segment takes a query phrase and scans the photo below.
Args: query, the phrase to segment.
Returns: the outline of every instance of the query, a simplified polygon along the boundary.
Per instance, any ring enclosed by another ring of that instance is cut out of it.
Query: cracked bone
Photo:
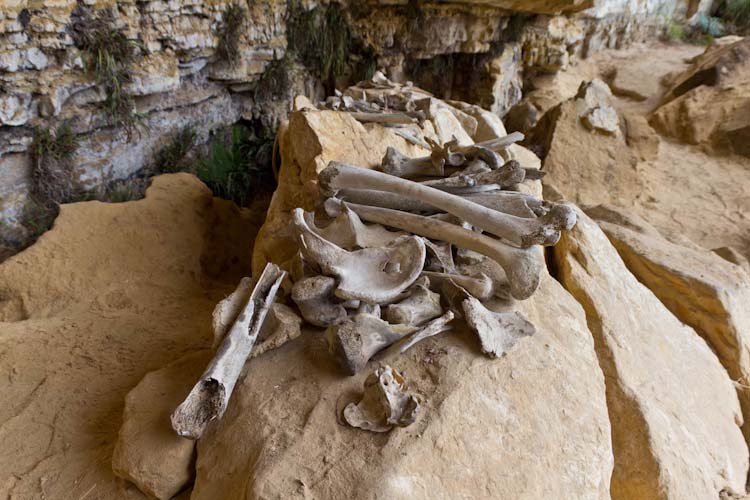
[[[338,278],[339,282],[334,293],[340,300],[356,299],[373,304],[389,302],[397,297],[417,279],[422,270],[426,254],[425,245],[421,239],[415,236],[405,236],[384,247],[370,248],[349,252],[323,238],[312,230],[306,223],[303,210],[297,207],[293,212],[293,221],[300,243],[301,250],[305,258],[318,264],[324,274]]]
[[[575,225],[576,217],[574,210],[566,205],[554,205],[546,215],[533,219],[522,218],[489,209],[467,199],[407,180],[380,172],[356,167],[336,162],[331,162],[318,176],[318,184],[324,195],[333,196],[340,189],[375,189],[414,198],[439,208],[468,222],[474,226],[502,238],[515,245],[524,248],[537,244],[548,246],[556,244],[560,237],[560,231],[570,229]]]
[[[440,286],[444,282],[449,280],[460,286],[473,296],[483,300],[489,299],[495,295],[495,287],[492,279],[485,274],[480,273],[476,276],[466,276],[461,274],[443,273],[425,271],[421,274],[431,280],[436,286]]]
[[[402,354],[415,345],[425,339],[453,329],[447,324],[455,318],[454,312],[449,310],[439,317],[434,319],[412,334],[391,345],[386,349],[382,351],[375,356],[375,360],[385,360],[397,354]]]
[[[386,365],[368,376],[365,380],[363,397],[357,404],[351,403],[346,406],[343,412],[344,420],[351,426],[374,432],[388,432],[395,426],[406,427],[414,422],[420,409],[420,404],[416,395],[406,392],[406,385],[404,379],[397,371]]]
[[[453,224],[430,218],[400,211],[352,204],[346,204],[363,219],[393,227],[435,240],[446,241],[458,247],[470,249],[487,256],[499,264],[505,272],[509,283],[511,295],[520,300],[530,297],[536,289],[541,279],[541,271],[544,264],[542,247],[535,246],[524,249],[516,248],[486,235],[462,228]],[[342,204],[339,200],[331,199],[326,202],[329,210],[334,210],[337,203]]]
[[[389,231],[379,224],[365,225],[354,212],[345,208],[335,218],[329,225],[322,228],[316,226],[313,212],[306,212],[304,216],[308,227],[325,239],[347,250],[353,250],[359,248],[384,247],[406,233]]]
[[[268,263],[253,290],[245,306],[239,313],[236,320],[220,345],[215,355],[199,380],[182,403],[175,410],[171,416],[172,427],[180,436],[195,440],[200,438],[210,422],[222,417],[242,369],[262,328],[265,319],[283,279],[287,275],[278,266]]]
[[[530,322],[518,311],[506,312],[495,312],[488,309],[478,300],[473,297],[468,297],[462,303],[467,324],[479,337],[482,352],[492,357],[499,357],[508,352],[520,339],[533,335],[536,331],[535,326]]]
[[[491,209],[524,218],[534,218],[547,213],[549,204],[528,194],[508,191],[496,191],[491,193],[473,193],[462,195],[462,197]],[[424,202],[403,196],[387,192],[368,189],[343,189],[337,193],[337,198],[351,203],[416,213],[436,213],[440,210]]]
[[[293,284],[291,297],[299,309],[302,316],[307,322],[320,327],[327,327],[346,318],[347,314],[343,305],[333,302],[332,298],[336,282],[334,278],[326,276],[317,276],[301,279]]]
[[[448,177],[420,182],[420,184],[451,192],[461,188],[472,188],[487,185],[495,185],[498,187],[492,189],[507,188],[516,185],[524,181],[526,176],[526,172],[517,161],[511,160],[501,167],[491,171],[474,174],[468,174]]]
[[[368,313],[358,313],[341,322],[330,326],[326,332],[329,350],[343,370],[350,375],[354,375],[363,369],[371,358],[379,351],[387,347],[415,330],[415,328],[402,325],[392,325],[376,316]]]
[[[388,305],[385,310],[385,319],[392,324],[401,324],[411,326],[418,326],[443,314],[443,309],[440,303],[440,295],[432,291],[428,288],[429,282],[425,284],[417,283],[412,288],[410,296],[405,299],[393,304]]]

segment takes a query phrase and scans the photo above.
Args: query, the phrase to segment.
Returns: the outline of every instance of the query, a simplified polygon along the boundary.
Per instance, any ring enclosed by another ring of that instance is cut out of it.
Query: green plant
[[[257,102],[267,102],[286,98],[291,88],[291,81],[292,61],[287,51],[283,58],[275,59],[268,64],[265,69],[259,80],[255,90],[255,97]]]
[[[132,201],[144,198],[147,181],[143,178],[138,177],[134,178],[114,181],[107,186],[103,194],[99,199],[102,201],[112,203],[120,203]]]
[[[138,47],[137,43],[128,39],[121,29],[117,27],[114,14],[110,8],[103,9],[94,14],[80,3],[74,11],[70,28],[71,35],[76,46],[87,54],[86,68],[93,73],[97,83],[102,86],[106,94],[104,105],[110,120],[110,124],[115,127],[122,126],[126,132],[129,142],[140,129],[142,116],[136,111],[134,99],[124,87],[132,81],[128,67],[135,59]]]
[[[212,191],[214,195],[231,200],[241,206],[247,205],[253,192],[269,186],[272,182],[270,167],[270,154],[272,149],[273,139],[267,135],[251,135],[243,126],[235,125],[231,130],[231,136],[227,144],[227,140],[215,140],[211,146],[207,157],[198,162],[197,175]]]
[[[667,24],[666,30],[666,34],[667,38],[671,41],[676,42],[684,40],[685,36],[685,30],[684,26],[673,19],[670,19]]]
[[[25,240],[23,247],[31,245],[45,232],[51,228],[59,212],[59,205],[40,200],[32,196],[26,203],[23,208],[19,221],[25,232]]]
[[[31,176],[32,184],[32,193],[37,197],[45,202],[59,203],[70,201],[78,190],[74,180],[72,159],[79,144],[78,138],[71,128],[68,122],[63,122],[53,131],[48,128],[37,127],[33,129],[33,136],[29,151],[32,162]]]
[[[197,135],[195,129],[189,126],[178,131],[170,142],[156,153],[154,160],[153,172],[156,174],[167,173],[172,173],[186,170],[185,159],[187,154],[193,149],[196,144]]]
[[[222,15],[222,20],[218,31],[219,39],[216,51],[218,57],[232,64],[236,63],[240,56],[239,45],[242,25],[245,19],[245,11],[239,4],[231,4],[227,6]]]
[[[746,34],[750,33],[750,0],[727,0],[723,7],[722,18],[731,28],[733,32],[737,33]]]

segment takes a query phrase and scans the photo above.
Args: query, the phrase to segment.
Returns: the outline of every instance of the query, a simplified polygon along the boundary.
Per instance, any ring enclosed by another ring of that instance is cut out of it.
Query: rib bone
[[[446,222],[417,215],[393,210],[352,204],[347,205],[363,219],[400,229],[432,239],[445,241],[460,247],[476,251],[496,261],[506,273],[510,287],[511,294],[514,298],[522,300],[531,296],[539,284],[543,262],[543,253],[540,247],[532,247],[525,249],[515,248],[488,236]],[[331,199],[326,202],[328,209],[333,210],[340,200]]]
[[[523,248],[536,244],[553,245],[560,239],[560,230],[571,229],[576,223],[576,214],[568,205],[556,205],[545,215],[536,219],[525,219],[495,211],[463,198],[417,183],[379,172],[351,166],[335,162],[331,162],[319,175],[319,185],[325,195],[332,196],[340,189],[375,189],[414,198],[432,205],[460,218],[485,231],[489,232]]]
[[[241,371],[257,338],[269,309],[286,274],[278,266],[269,263],[266,266],[244,308],[222,342],[217,352],[198,382],[185,399],[176,409],[171,416],[172,427],[181,436],[191,439],[199,439],[212,420],[221,418],[226,408]]]
[[[301,250],[305,258],[319,264],[323,274],[339,278],[339,283],[334,293],[341,299],[356,299],[373,304],[389,302],[394,299],[417,279],[423,267],[426,252],[423,240],[414,236],[403,237],[386,247],[370,248],[349,252],[326,240],[312,230],[306,223],[303,210],[298,208],[293,211],[293,221],[300,240]]]

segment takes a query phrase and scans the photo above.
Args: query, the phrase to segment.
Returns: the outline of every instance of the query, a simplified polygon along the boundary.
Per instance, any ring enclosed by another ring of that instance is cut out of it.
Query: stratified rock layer
[[[589,327],[594,335],[599,362],[605,375],[615,461],[612,483],[612,497],[618,499],[678,499],[717,498],[721,490],[744,491],[748,468],[748,449],[739,427],[742,419],[736,393],[726,372],[703,339],[674,316],[654,295],[631,274],[602,230],[586,215],[579,211],[579,220],[574,229],[565,234],[554,251],[564,285],[584,307]]]
[[[518,307],[537,327],[537,334],[518,343],[505,357],[493,360],[482,355],[472,333],[468,331],[431,338],[387,362],[406,377],[410,390],[421,395],[423,405],[416,423],[381,436],[345,426],[336,419],[348,402],[357,401],[369,369],[353,377],[344,377],[328,354],[324,338],[314,332],[307,332],[298,340],[247,364],[244,380],[238,384],[225,417],[199,441],[196,483],[192,499],[288,498],[411,499],[498,498],[528,499],[555,498],[563,492],[572,499],[608,499],[612,460],[604,385],[582,309],[556,281],[545,275],[538,293]]]

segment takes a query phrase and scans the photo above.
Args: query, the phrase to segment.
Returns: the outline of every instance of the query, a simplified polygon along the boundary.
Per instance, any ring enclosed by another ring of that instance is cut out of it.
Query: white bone
[[[544,262],[542,249],[537,246],[524,249],[515,248],[488,236],[445,222],[418,215],[393,210],[352,204],[348,204],[361,218],[393,227],[432,239],[445,241],[460,247],[476,251],[496,261],[506,273],[510,287],[511,294],[514,298],[522,300],[531,296],[540,282],[541,272]],[[326,202],[329,209],[333,209],[339,200],[331,199]]]
[[[555,205],[543,216],[536,219],[521,218],[490,209],[466,199],[418,183],[375,171],[351,166],[335,162],[331,162],[319,175],[319,186],[327,196],[332,196],[340,189],[373,189],[390,192],[408,197],[412,197],[441,209],[456,216],[478,228],[500,237],[515,245],[524,248],[535,244],[554,245],[559,239],[561,230],[570,229],[575,225],[576,215],[573,209],[566,205]]]
[[[297,232],[302,252],[305,258],[318,264],[325,275],[337,277],[339,281],[334,294],[343,300],[356,299],[373,304],[385,303],[394,299],[417,279],[423,267],[426,252],[423,241],[415,236],[403,237],[386,247],[370,248],[349,252],[326,240],[314,232],[306,223],[303,210],[298,208],[293,211],[293,222]]]
[[[415,395],[405,392],[405,382],[402,376],[390,367],[386,365],[368,376],[364,383],[364,394],[359,403],[347,405],[343,412],[344,420],[351,426],[374,432],[387,432],[395,426],[406,427],[415,421],[420,408],[419,400]]]
[[[443,309],[440,304],[440,295],[431,291],[426,285],[416,284],[411,290],[411,295],[402,301],[387,306],[385,310],[385,317],[388,322],[392,324],[401,324],[411,326],[418,326],[443,314]]]
[[[507,352],[522,338],[533,335],[536,331],[536,327],[519,312],[493,312],[486,308],[480,301],[473,297],[469,297],[462,302],[466,323],[478,335],[482,351],[492,357],[499,357]]]
[[[315,326],[325,327],[344,320],[347,315],[345,308],[340,304],[334,303],[332,299],[335,286],[335,279],[327,276],[317,276],[302,279],[293,284],[291,298],[297,305],[304,319]]]
[[[273,303],[258,337],[257,344],[250,354],[250,358],[254,358],[261,355],[266,352],[280,347],[286,343],[297,338],[301,335],[301,330],[302,318],[294,312],[294,310],[283,304]]]
[[[181,436],[191,439],[199,439],[211,421],[222,418],[238,378],[256,340],[282,281],[286,275],[278,266],[268,263],[262,273],[245,306],[239,314],[204,373],[185,399],[171,415],[172,428]]]
[[[454,272],[455,266],[453,259],[452,246],[450,243],[440,241],[434,242],[426,238],[423,238],[428,254],[427,260],[424,268],[425,270],[441,272]]]
[[[402,236],[406,234],[402,232],[392,232],[377,224],[365,225],[353,211],[344,208],[328,226],[322,228],[315,226],[314,214],[310,212],[305,213],[305,220],[309,228],[325,239],[338,246],[348,250],[353,250],[359,248],[368,248],[385,246]]]
[[[348,374],[353,375],[362,370],[370,359],[379,351],[413,332],[416,328],[397,325],[391,325],[374,315],[365,313],[358,313],[343,321],[328,328],[326,332],[329,350],[342,368]]]
[[[482,300],[489,299],[495,295],[495,291],[494,284],[491,278],[486,275],[481,273],[476,276],[466,276],[459,274],[423,271],[422,275],[430,279],[436,286],[440,286],[445,281],[450,280],[463,288],[472,295]]]
[[[375,356],[375,360],[385,360],[397,354],[402,354],[419,342],[425,339],[453,329],[447,324],[455,318],[455,314],[450,310],[441,316],[429,322],[420,329],[412,334],[395,343]]]

